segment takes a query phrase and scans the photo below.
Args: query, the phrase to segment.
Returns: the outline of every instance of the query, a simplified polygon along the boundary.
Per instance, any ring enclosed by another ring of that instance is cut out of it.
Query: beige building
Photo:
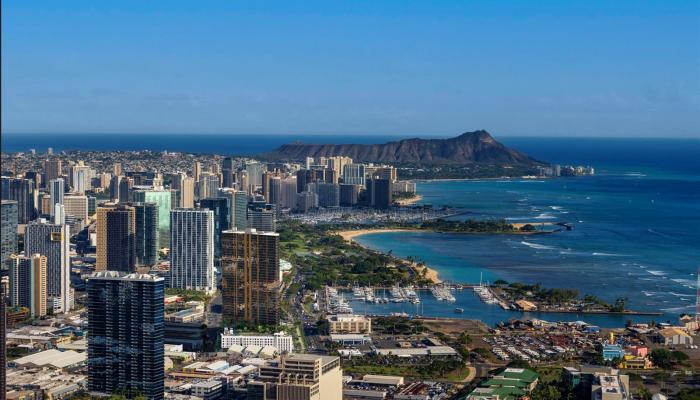
[[[344,333],[363,334],[371,334],[371,319],[365,316],[350,314],[329,315],[329,328],[330,334],[340,334]]]
[[[281,357],[270,362],[266,365],[260,367],[259,376],[255,381],[248,383],[248,400],[342,400],[343,396],[342,381],[342,374],[339,357],[314,355],[310,354],[296,354]]]
[[[19,306],[28,308],[32,317],[36,318],[47,315],[47,305],[48,301],[47,292],[47,258],[39,254],[35,254],[29,257],[21,255],[11,255],[12,261],[9,268],[10,288],[10,303],[14,306]]]
[[[693,337],[681,329],[674,327],[669,327],[671,328],[666,328],[659,331],[655,338],[656,341],[665,345],[693,345]]]
[[[75,194],[65,194],[63,205],[64,205],[64,210],[66,215],[71,215],[82,220],[87,223],[88,219],[88,203],[87,196],[83,195]]]
[[[136,266],[136,240],[135,209],[130,206],[119,204],[107,203],[97,208],[96,217],[96,249],[97,254],[95,270],[100,271],[110,270],[114,271],[133,272]]]

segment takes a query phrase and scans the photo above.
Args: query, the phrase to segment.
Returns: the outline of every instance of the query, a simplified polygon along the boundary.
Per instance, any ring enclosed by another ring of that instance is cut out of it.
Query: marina
[[[652,315],[585,313],[546,311],[533,311],[527,312],[510,308],[504,308],[500,303],[484,302],[474,290],[479,285],[450,285],[449,293],[455,301],[439,300],[429,288],[413,288],[416,298],[420,302],[413,303],[404,297],[392,297],[391,288],[369,288],[373,295],[374,300],[370,302],[366,301],[365,288],[326,288],[320,292],[329,296],[329,305],[320,307],[329,314],[344,313],[395,316],[400,315],[412,317],[417,316],[436,318],[455,318],[480,320],[491,326],[514,319],[536,319],[554,322],[560,321],[565,322],[583,321],[603,327],[616,327],[624,325],[628,319],[640,323],[646,323],[655,317]],[[405,292],[405,288],[398,288],[402,291],[395,290],[397,294]]]

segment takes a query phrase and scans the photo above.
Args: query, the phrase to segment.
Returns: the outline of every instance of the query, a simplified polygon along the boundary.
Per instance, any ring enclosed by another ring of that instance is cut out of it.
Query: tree
[[[652,399],[652,395],[649,391],[649,390],[642,386],[640,386],[637,390],[637,397],[641,400],[650,400]]]
[[[558,388],[550,383],[541,383],[531,392],[531,400],[559,400],[563,398],[562,393],[558,389]]]
[[[650,359],[653,363],[656,366],[663,369],[668,369],[672,368],[674,359],[672,354],[670,350],[664,349],[654,349],[650,354]]]

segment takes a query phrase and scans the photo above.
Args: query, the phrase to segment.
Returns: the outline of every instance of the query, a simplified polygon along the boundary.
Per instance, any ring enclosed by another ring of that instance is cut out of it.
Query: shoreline
[[[361,246],[369,249],[369,248],[360,244],[353,240],[356,237],[376,233],[408,232],[419,231],[418,229],[400,228],[375,228],[373,229],[364,229],[354,230],[338,231],[333,233],[342,237],[347,242],[354,242]],[[399,258],[409,263],[416,273],[421,275],[425,272],[425,278],[436,284],[442,283],[442,281],[439,277],[438,271],[429,267],[425,264],[421,265],[417,262],[412,262],[404,258],[391,255],[394,257]]]
[[[422,200],[424,196],[417,194],[410,198],[400,199],[396,201],[396,204],[403,206],[412,205]]]

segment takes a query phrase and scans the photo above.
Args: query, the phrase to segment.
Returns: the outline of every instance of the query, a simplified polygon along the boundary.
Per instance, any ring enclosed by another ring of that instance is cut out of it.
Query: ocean
[[[370,234],[355,239],[363,245],[400,256],[411,256],[424,261],[439,272],[441,277],[450,281],[478,283],[481,276],[490,281],[501,279],[511,282],[540,283],[546,287],[573,288],[611,302],[620,297],[626,298],[629,309],[664,312],[661,317],[641,317],[562,314],[537,314],[538,319],[583,320],[603,326],[621,326],[629,319],[641,321],[675,321],[681,313],[695,313],[697,272],[700,265],[700,140],[598,139],[554,139],[512,138],[503,142],[540,159],[560,164],[593,165],[596,169],[596,176],[530,180],[515,179],[464,181],[435,181],[418,183],[418,192],[424,197],[420,203],[458,207],[468,213],[458,218],[505,219],[515,222],[547,222],[558,221],[572,223],[575,229],[548,235],[466,235],[423,232]],[[477,318],[493,323],[520,315],[481,304],[470,290],[458,294],[458,307],[465,308],[464,318]],[[423,312],[439,316],[454,316],[452,307],[438,307],[429,295],[424,301]]]

